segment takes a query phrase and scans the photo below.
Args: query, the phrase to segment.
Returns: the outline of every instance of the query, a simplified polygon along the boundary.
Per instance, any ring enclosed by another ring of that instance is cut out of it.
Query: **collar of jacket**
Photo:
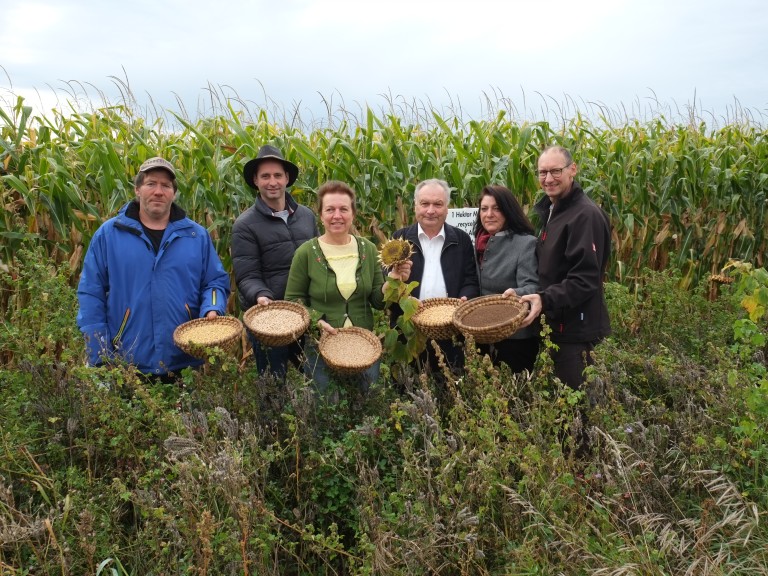
[[[580,197],[584,194],[583,190],[577,181],[573,180],[572,187],[570,193],[557,204],[553,211],[553,214],[565,210]],[[549,208],[552,203],[547,195],[546,195],[535,204],[534,209],[542,220],[542,226],[546,223],[548,218]]]
[[[256,198],[254,206],[258,211],[267,216],[274,217],[273,210],[264,202],[259,194]],[[286,206],[290,215],[294,213],[298,207],[298,204],[286,190],[285,196]]]
[[[140,208],[137,200],[133,200],[124,207],[124,213],[126,217],[140,222],[139,212]],[[171,203],[171,209],[169,222],[174,222],[186,218],[186,212],[175,203]]]
[[[420,252],[422,251],[418,236],[418,223],[414,223],[405,230],[403,237],[409,240],[413,244],[414,248]],[[458,236],[457,229],[451,225],[444,223],[445,238],[443,249],[449,245],[458,244]]]

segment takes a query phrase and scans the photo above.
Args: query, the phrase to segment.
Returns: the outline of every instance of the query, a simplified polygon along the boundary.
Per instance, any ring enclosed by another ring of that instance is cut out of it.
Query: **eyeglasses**
[[[547,170],[536,170],[535,173],[540,180],[546,180],[547,175],[550,174],[554,178],[559,178],[562,174],[564,169],[570,166],[573,163],[569,163],[563,167],[555,169]]]

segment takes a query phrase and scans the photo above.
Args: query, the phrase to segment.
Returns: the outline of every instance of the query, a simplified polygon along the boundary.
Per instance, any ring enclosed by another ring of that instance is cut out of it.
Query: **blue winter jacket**
[[[189,320],[205,316],[211,309],[223,316],[230,288],[230,281],[206,229],[188,218],[178,205],[172,205],[171,219],[165,231],[157,255],[138,218],[138,204],[134,200],[125,205],[115,217],[105,222],[94,234],[85,257],[78,289],[79,309],[76,322],[86,338],[90,364],[97,365],[109,360],[118,359],[134,365],[142,373],[160,375],[202,363],[173,344],[173,332],[177,326]]]

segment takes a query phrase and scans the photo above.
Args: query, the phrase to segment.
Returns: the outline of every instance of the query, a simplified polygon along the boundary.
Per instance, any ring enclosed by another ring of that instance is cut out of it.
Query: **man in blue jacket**
[[[86,338],[90,365],[119,361],[134,365],[140,372],[166,382],[173,382],[175,373],[186,367],[200,365],[202,361],[189,356],[173,343],[173,332],[178,325],[195,318],[210,318],[225,314],[230,282],[206,229],[185,216],[185,212],[174,202],[177,190],[176,172],[171,162],[155,156],[142,164],[134,181],[136,198],[125,205],[116,216],[106,221],[94,234],[85,257],[78,289],[79,309],[76,322]]]

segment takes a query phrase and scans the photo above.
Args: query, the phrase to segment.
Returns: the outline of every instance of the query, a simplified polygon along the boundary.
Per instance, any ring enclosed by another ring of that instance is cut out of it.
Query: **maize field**
[[[476,206],[481,188],[490,182],[510,187],[530,215],[540,192],[534,172],[539,151],[546,145],[559,144],[570,148],[580,169],[578,179],[594,200],[609,213],[613,226],[613,252],[608,278],[630,284],[646,268],[657,271],[673,267],[682,271],[683,285],[690,287],[718,272],[731,257],[764,266],[767,246],[765,217],[768,186],[768,142],[766,131],[752,122],[735,123],[711,130],[704,124],[673,124],[660,117],[643,122],[629,121],[622,125],[598,124],[577,114],[557,128],[547,121],[516,123],[502,110],[489,120],[465,122],[433,112],[427,122],[408,123],[394,114],[379,117],[369,108],[358,118],[343,116],[334,127],[304,129],[270,119],[265,109],[253,113],[224,106],[215,116],[192,121],[180,114],[148,120],[124,104],[65,115],[57,111],[40,118],[19,97],[14,106],[0,111],[0,166],[3,212],[0,222],[3,261],[11,261],[18,246],[27,238],[45,245],[56,263],[67,259],[77,271],[90,238],[102,221],[111,216],[134,194],[131,180],[139,165],[150,156],[162,155],[178,167],[179,203],[192,218],[208,227],[225,265],[231,271],[229,252],[231,227],[236,217],[254,201],[253,191],[242,180],[242,166],[265,143],[275,144],[301,171],[292,191],[299,202],[314,206],[314,190],[327,179],[340,179],[352,185],[358,194],[357,229],[378,242],[412,219],[412,192],[420,179],[443,178],[453,187],[452,207]]]
[[[172,112],[152,120],[123,105],[39,117],[21,99],[0,111],[0,237],[0,575],[73,574],[320,575],[431,576],[525,574],[691,574],[768,575],[768,347],[766,341],[765,203],[768,150],[765,131],[752,121],[727,123],[723,128],[668,121],[660,115],[648,121],[594,122],[578,114],[556,126],[546,121],[516,122],[503,110],[483,121],[464,121],[424,109],[415,122],[365,109],[358,118],[342,114],[329,127],[309,129],[266,112],[228,107],[196,121]],[[313,205],[316,188],[327,179],[343,179],[358,191],[357,229],[379,241],[412,219],[412,191],[419,180],[438,176],[454,187],[453,207],[474,206],[484,184],[506,184],[529,212],[540,194],[534,172],[540,148],[556,143],[572,148],[585,189],[611,215],[614,248],[604,292],[614,333],[597,347],[585,390],[574,391],[556,381],[545,342],[533,373],[513,374],[468,344],[464,374],[443,380],[384,354],[380,380],[365,393],[353,382],[340,382],[323,398],[305,375],[292,369],[284,380],[258,375],[255,364],[207,349],[205,369],[184,371],[181,385],[147,381],[129,365],[85,366],[84,340],[74,321],[77,279],[84,252],[95,229],[134,195],[131,179],[144,159],[161,154],[178,168],[179,205],[208,228],[228,270],[231,224],[255,198],[241,176],[242,165],[266,142],[277,146],[302,170],[292,192],[300,202]],[[704,283],[732,257],[741,259],[712,281],[717,297],[709,298]]]

